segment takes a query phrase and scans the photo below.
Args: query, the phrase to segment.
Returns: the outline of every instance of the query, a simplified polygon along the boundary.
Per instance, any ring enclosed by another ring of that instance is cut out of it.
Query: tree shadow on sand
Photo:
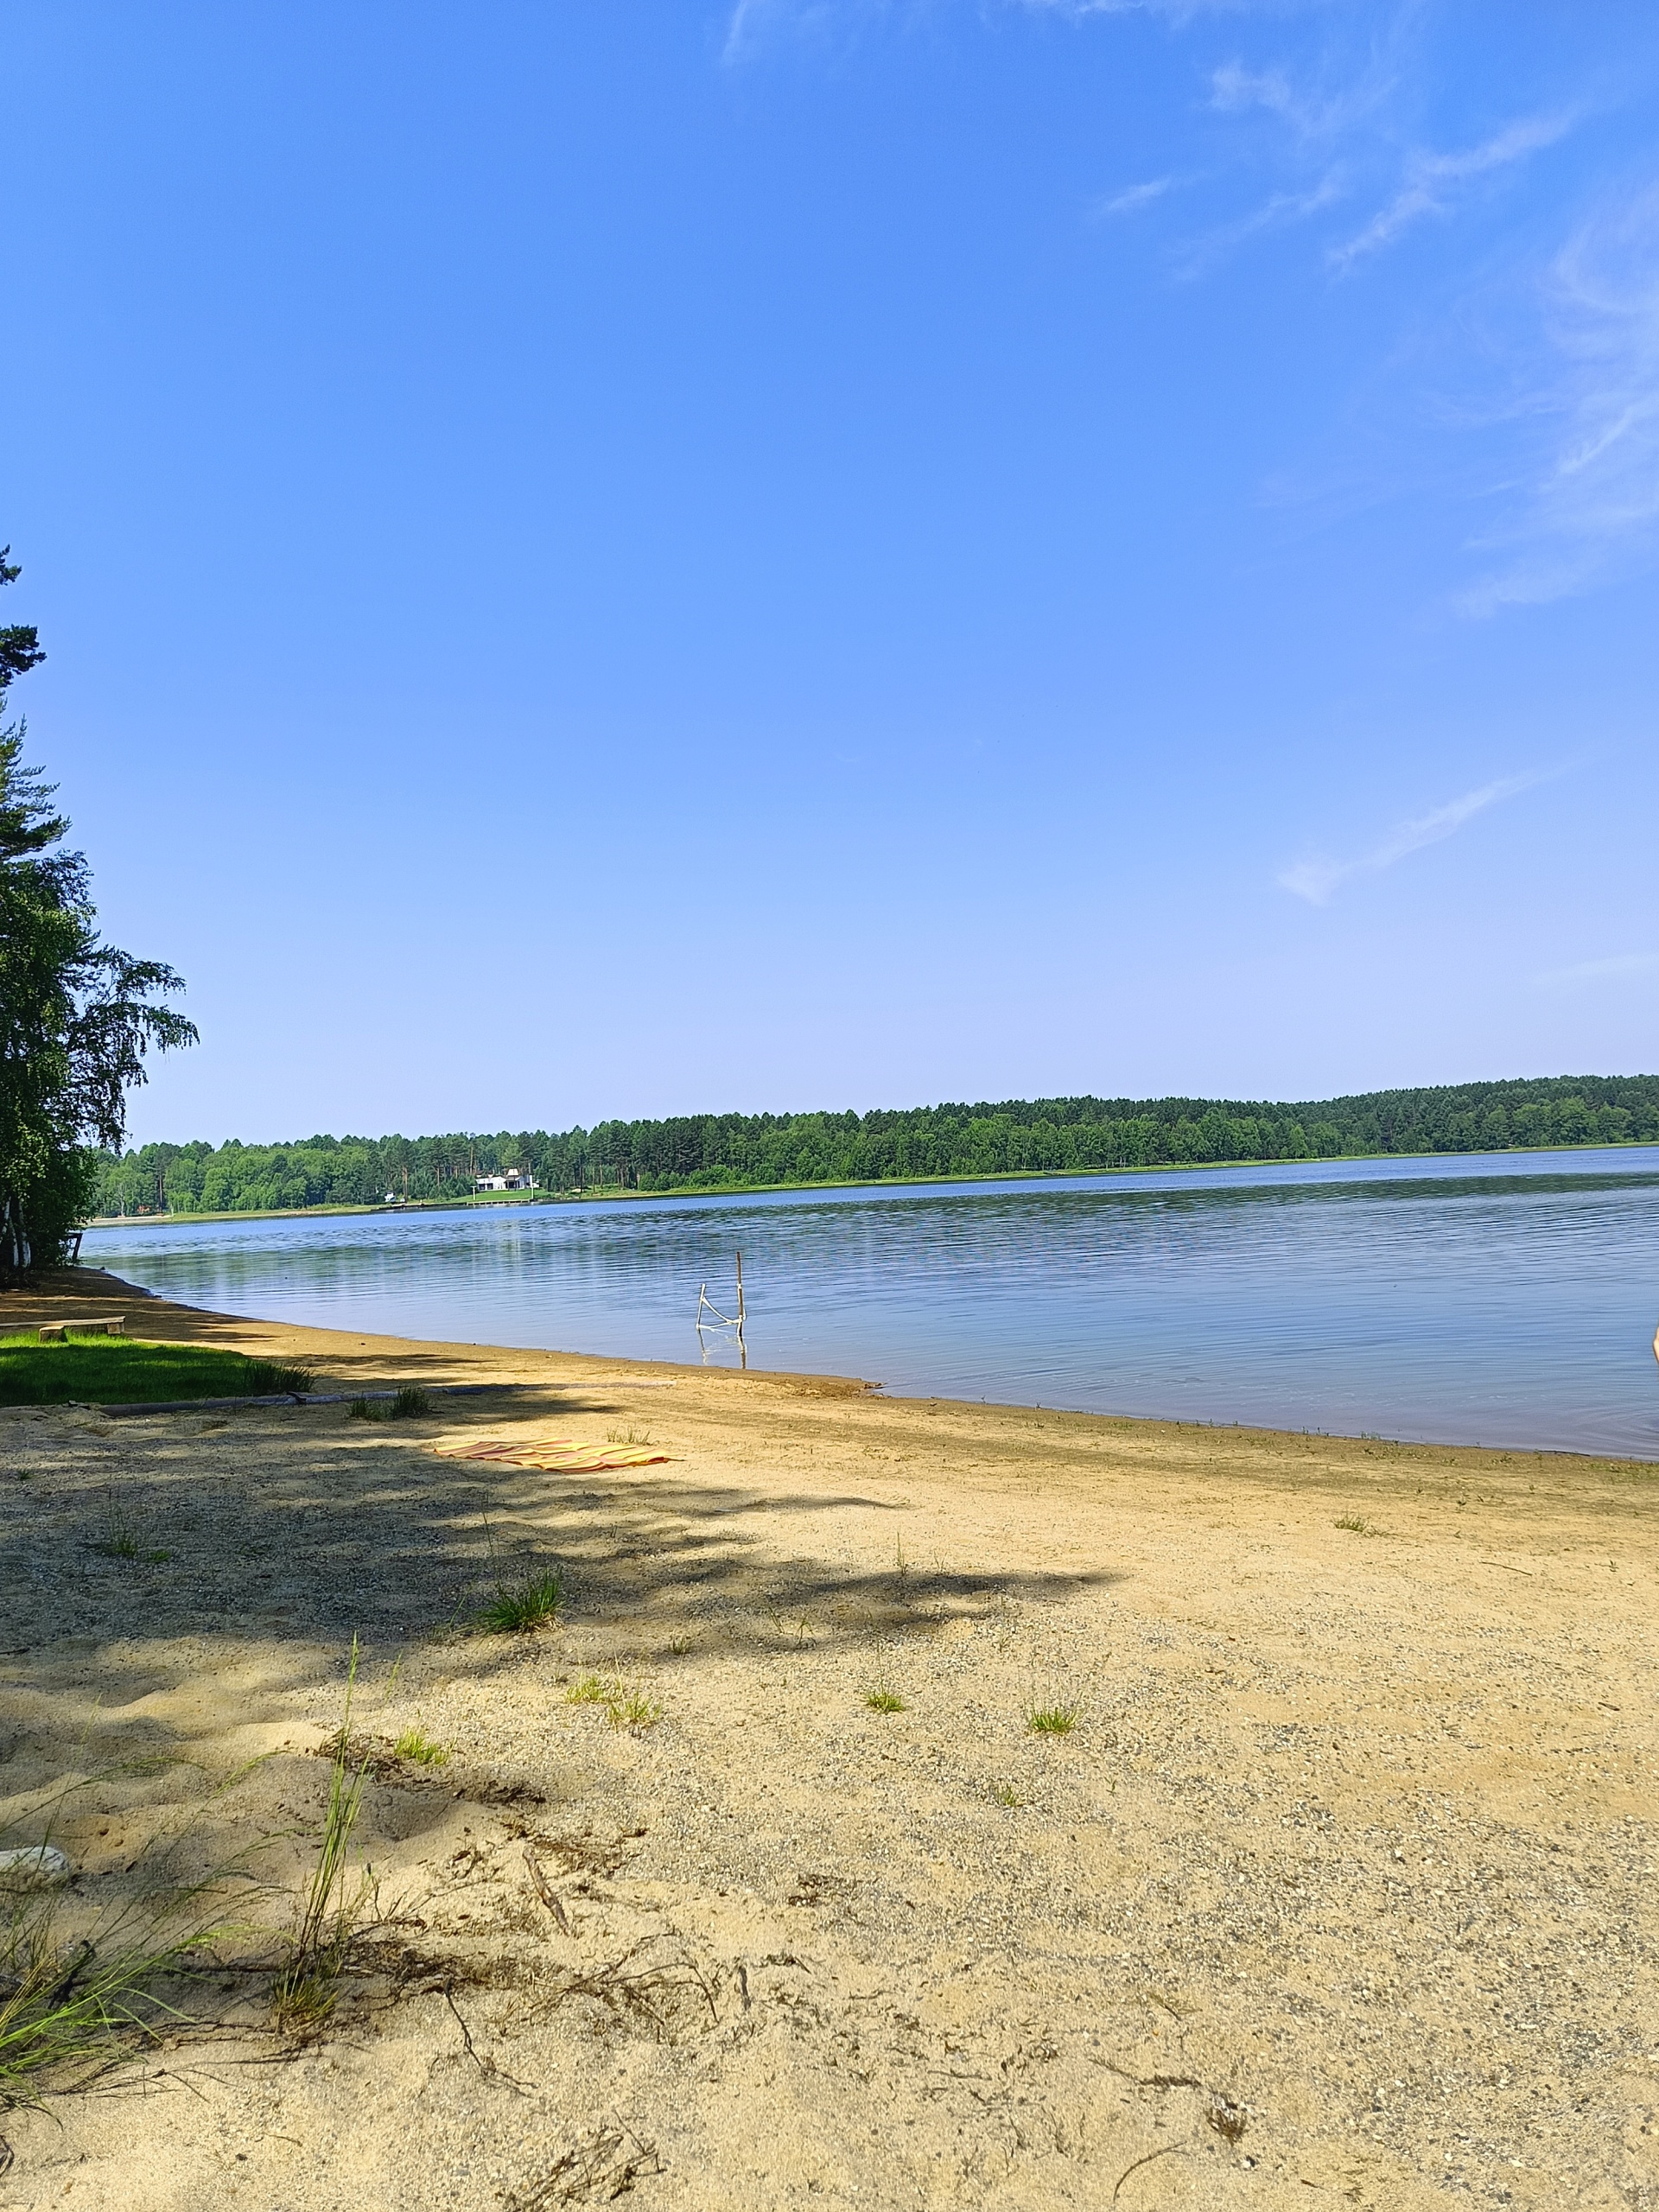
[[[189,1738],[162,1710],[195,1675],[253,1666],[264,1693],[312,1683],[360,1637],[367,1654],[440,1648],[456,1671],[480,1677],[522,1662],[535,1637],[480,1632],[477,1624],[493,1592],[556,1569],[569,1624],[665,1675],[709,1653],[786,1653],[830,1637],[843,1647],[938,1636],[1007,1600],[1049,1605],[1120,1579],[1109,1567],[1068,1576],[906,1557],[905,1508],[836,1485],[771,1491],[662,1465],[603,1474],[569,1474],[436,1457],[450,1415],[383,1427],[351,1421],[341,1408],[249,1410],[213,1426],[196,1414],[104,1422],[93,1416],[13,1417],[13,1477],[0,1484],[0,1576],[12,1597],[0,1651],[0,1749],[40,1729],[60,1739],[94,1726],[105,1756],[168,1751]],[[491,1428],[562,1429],[569,1415],[619,1411],[601,1395],[565,1393],[486,1417]],[[801,1542],[800,1518],[834,1520],[822,1548]],[[886,1557],[870,1565],[873,1534]]]

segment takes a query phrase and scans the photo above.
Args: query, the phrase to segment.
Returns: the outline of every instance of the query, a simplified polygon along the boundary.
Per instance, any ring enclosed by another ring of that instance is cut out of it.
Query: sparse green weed
[[[990,1793],[995,1802],[1007,1808],[1018,1808],[1025,1803],[1025,1798],[1012,1784],[1006,1783],[996,1783],[992,1785]]]
[[[93,1548],[108,1558],[156,1565],[168,1562],[174,1556],[170,1551],[145,1545],[140,1529],[112,1492],[108,1498],[105,1535]]]
[[[653,1444],[654,1440],[647,1428],[637,1428],[631,1425],[624,1428],[613,1428],[607,1432],[607,1442],[614,1445],[647,1446]]]
[[[1375,1524],[1361,1515],[1351,1514],[1338,1518],[1334,1524],[1337,1529],[1365,1536],[1375,1536],[1382,1533]]]
[[[395,1740],[393,1748],[398,1758],[425,1767],[441,1766],[447,1763],[451,1754],[449,1748],[428,1738],[419,1726],[416,1726],[405,1730]]]
[[[605,1676],[590,1672],[579,1677],[566,1691],[568,1702],[602,1707],[612,1726],[633,1730],[653,1726],[663,1716],[662,1704],[639,1685],[630,1684],[619,1676]]]
[[[895,1713],[907,1710],[906,1700],[888,1687],[878,1684],[866,1692],[864,1700],[867,1707],[874,1711],[885,1713]]]
[[[619,1694],[608,1701],[607,1710],[612,1726],[639,1729],[652,1726],[662,1718],[662,1705],[639,1687],[619,1686]]]

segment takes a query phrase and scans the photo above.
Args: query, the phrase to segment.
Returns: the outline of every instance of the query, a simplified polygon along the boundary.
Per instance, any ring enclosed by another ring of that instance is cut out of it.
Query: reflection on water
[[[747,1284],[746,1343],[752,1365],[861,1375],[891,1390],[1341,1433],[1659,1455],[1659,1373],[1649,1348],[1659,1309],[1659,1147],[1165,1173],[1051,1181],[554,1205],[448,1212],[100,1230],[87,1233],[84,1256],[170,1296],[224,1310],[393,1334],[683,1360],[698,1357],[699,1285],[724,1306],[741,1248]]]

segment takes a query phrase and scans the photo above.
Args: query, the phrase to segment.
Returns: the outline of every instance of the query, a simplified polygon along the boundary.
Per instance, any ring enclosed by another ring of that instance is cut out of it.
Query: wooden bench
[[[64,1341],[67,1333],[118,1335],[124,1335],[124,1315],[78,1318],[42,1325],[39,1327],[38,1338],[41,1344]]]

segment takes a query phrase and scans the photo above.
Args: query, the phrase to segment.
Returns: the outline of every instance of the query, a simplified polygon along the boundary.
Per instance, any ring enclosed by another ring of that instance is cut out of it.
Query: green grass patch
[[[866,1692],[864,1700],[867,1707],[874,1711],[884,1713],[897,1713],[907,1709],[906,1699],[885,1685],[876,1685]]]
[[[0,1405],[76,1403],[106,1404],[157,1403],[188,1399],[260,1395],[309,1389],[313,1380],[308,1370],[205,1346],[89,1335],[43,1344],[31,1332],[0,1338]]]

